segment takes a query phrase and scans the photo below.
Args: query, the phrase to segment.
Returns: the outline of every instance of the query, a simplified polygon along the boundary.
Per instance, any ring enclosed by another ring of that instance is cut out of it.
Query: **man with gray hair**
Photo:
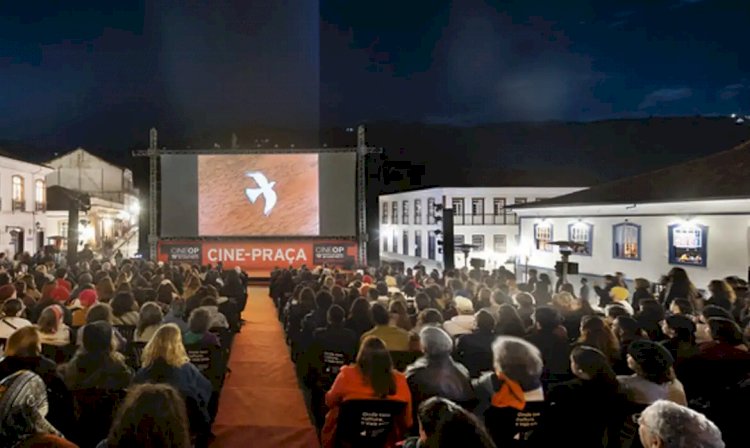
[[[475,414],[484,422],[497,446],[518,446],[519,440],[531,446],[546,446],[543,441],[544,435],[543,423],[547,410],[541,379],[543,363],[540,351],[532,344],[520,338],[508,336],[498,336],[492,346],[495,372],[487,373],[472,383],[479,403],[475,408]]]
[[[639,428],[639,437],[644,448],[724,448],[725,444],[722,440],[722,434],[718,427],[702,414],[691,409],[666,400],[657,400],[643,411],[638,420]]]
[[[473,406],[475,402],[475,396],[471,386],[468,370],[462,365],[452,360],[453,341],[443,329],[429,325],[420,331],[420,342],[423,356],[407,367],[405,373],[412,397],[412,409],[416,412],[420,403],[434,396],[445,398],[465,406]]]

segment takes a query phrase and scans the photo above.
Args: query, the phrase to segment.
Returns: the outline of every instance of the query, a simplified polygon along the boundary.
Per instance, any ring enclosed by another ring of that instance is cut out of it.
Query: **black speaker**
[[[443,240],[443,250],[444,270],[455,269],[455,257],[454,220],[453,209],[444,209],[443,212],[442,228]]]
[[[470,260],[470,264],[473,268],[478,269],[483,269],[485,266],[485,260],[483,259],[475,258],[471,258]]]

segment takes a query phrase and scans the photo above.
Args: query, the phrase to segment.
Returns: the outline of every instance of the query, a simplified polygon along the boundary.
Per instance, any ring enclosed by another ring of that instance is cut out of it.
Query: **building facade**
[[[442,224],[434,219],[437,205],[454,211],[454,232],[456,244],[472,244],[478,247],[470,253],[469,258],[483,259],[487,269],[495,269],[512,263],[517,253],[518,220],[515,214],[506,206],[514,204],[523,204],[570,193],[581,189],[574,187],[475,187],[471,188],[432,188],[379,196],[379,252],[381,261],[403,263],[409,267],[419,263],[429,268],[442,268],[444,264],[442,249],[439,243]],[[469,263],[462,252],[457,251],[455,261],[457,268]]]
[[[132,171],[106,161],[79,147],[75,150],[47,162],[54,170],[47,175],[47,184],[61,186],[77,192],[88,194],[91,199],[91,207],[89,211],[81,214],[78,225],[79,235],[79,245],[90,244],[94,249],[105,252],[119,250],[126,256],[133,256],[138,250],[138,222],[140,210],[138,192],[134,187]],[[60,249],[66,249],[64,241],[67,236],[68,220],[67,210],[50,210],[48,214],[49,230],[50,236],[59,236],[62,243]]]
[[[704,289],[711,280],[733,276],[748,278],[750,266],[750,186],[746,182],[745,168],[750,164],[750,142],[731,150],[657,171],[612,182],[546,201],[513,208],[520,221],[520,242],[524,256],[518,260],[520,274],[528,267],[554,274],[555,263],[561,259],[558,247],[548,243],[552,241],[572,241],[581,244],[579,252],[570,255],[570,261],[578,264],[579,274],[570,278],[575,285],[582,276],[594,280],[606,274],[621,272],[630,280],[640,277],[655,282],[674,267],[684,268],[697,288]]]
[[[0,251],[11,257],[24,252],[34,253],[45,245],[45,233],[47,229],[47,223],[45,214],[46,204],[46,175],[52,171],[50,167],[31,163],[8,157],[0,156]]]

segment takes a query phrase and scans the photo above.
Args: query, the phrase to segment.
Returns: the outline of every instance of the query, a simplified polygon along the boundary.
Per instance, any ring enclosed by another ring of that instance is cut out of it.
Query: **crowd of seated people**
[[[59,266],[53,258],[25,257],[0,264],[0,417],[0,447],[43,447],[207,447],[212,437],[211,425],[215,417],[233,336],[241,327],[240,313],[246,301],[247,276],[238,269],[155,263],[142,260],[82,261],[70,266]]]
[[[530,271],[524,283],[517,283],[515,274],[503,269],[491,272],[468,269],[429,273],[422,267],[400,271],[387,267],[349,272],[319,266],[313,269],[278,269],[273,272],[269,294],[274,301],[303,384],[312,397],[311,408],[324,447],[371,446],[441,447],[446,446],[517,447],[577,446],[594,447],[746,447],[741,409],[750,392],[750,354],[748,347],[750,304],[747,284],[738,278],[712,281],[705,298],[679,267],[662,278],[658,288],[641,277],[630,284],[622,273],[603,276],[602,282],[583,279],[579,287],[559,281],[555,287],[549,276]]]

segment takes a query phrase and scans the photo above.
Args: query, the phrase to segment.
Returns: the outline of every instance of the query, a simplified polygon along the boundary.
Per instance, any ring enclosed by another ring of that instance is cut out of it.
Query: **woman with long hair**
[[[183,298],[187,300],[198,292],[198,289],[202,286],[200,278],[196,275],[190,274],[187,278],[185,282],[183,294]]]
[[[562,446],[605,446],[604,441],[605,432],[622,414],[617,410],[623,406],[623,398],[619,391],[619,384],[607,356],[596,348],[584,345],[577,345],[571,350],[570,361],[571,371],[576,378],[552,387],[548,395],[551,406],[552,414],[547,421],[553,425],[551,431]],[[581,423],[585,425],[586,431],[570,431],[571,428],[581,427]],[[608,408],[607,412],[602,412],[600,403],[606,403]]]
[[[95,289],[97,293],[97,296],[101,302],[106,303],[110,302],[114,298],[115,292],[115,286],[111,278],[107,275],[101,278],[97,283]]]
[[[123,403],[118,410],[107,438],[98,448],[128,448],[132,447],[147,448],[188,448],[192,446],[190,438],[189,425],[185,402],[179,392],[169,385],[161,384],[142,384],[131,388],[128,393]]]
[[[580,336],[578,340],[579,344],[593,347],[604,353],[611,365],[615,363],[620,359],[620,347],[617,339],[614,333],[607,325],[603,319],[597,316],[584,316],[581,321]]]
[[[451,448],[459,446],[482,448],[495,448],[496,446],[484,425],[478,418],[450,400],[439,397],[433,397],[420,404],[417,415],[421,436],[409,439],[403,444],[404,448]]]
[[[705,306],[714,305],[725,309],[729,311],[732,311],[734,303],[736,300],[736,296],[735,292],[732,288],[726,281],[717,279],[710,282],[708,286],[708,290],[711,294],[710,298],[706,301]]]
[[[330,391],[326,393],[325,402],[329,410],[321,435],[323,448],[331,448],[335,447],[336,426],[341,404],[347,400],[358,399],[384,399],[404,402],[406,405],[403,414],[397,418],[395,427],[389,438],[390,446],[400,440],[412,423],[411,396],[405,375],[394,370],[390,355],[383,341],[376,337],[368,337],[362,342],[355,364],[342,367]]]
[[[406,308],[405,301],[397,300],[392,300],[389,307],[389,313],[391,317],[391,323],[397,327],[401,328],[409,332],[412,328],[412,324]]]
[[[146,383],[164,383],[175,387],[183,396],[188,404],[188,413],[190,418],[192,433],[206,435],[210,427],[211,418],[208,410],[208,406],[212,390],[211,384],[191,362],[185,350],[180,330],[175,324],[165,324],[159,328],[145,347],[142,356],[141,368],[136,374],[133,381],[135,384]]]
[[[690,280],[686,271],[680,267],[673,267],[667,275],[667,283],[664,302],[662,305],[668,309],[674,299],[679,298],[689,299],[691,302],[695,302],[701,297],[697,289]]]

